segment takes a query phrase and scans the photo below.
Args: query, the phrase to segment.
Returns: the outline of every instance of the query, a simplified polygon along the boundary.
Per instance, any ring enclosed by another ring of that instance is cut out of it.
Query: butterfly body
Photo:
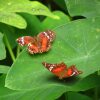
[[[47,31],[39,33],[38,35],[33,37],[29,36],[26,36],[20,37],[15,41],[17,41],[19,45],[23,46],[27,45],[28,52],[31,54],[39,53],[48,52],[46,51],[50,50],[51,46],[51,42],[53,41],[55,37],[55,33],[53,31],[49,30],[47,30]]]
[[[74,66],[76,65],[73,65],[67,68],[66,64],[64,62],[57,64],[52,64],[44,62],[42,64],[51,72],[55,75],[59,77],[59,79],[61,79],[69,77],[78,75],[82,73],[81,71],[77,71],[79,70]]]

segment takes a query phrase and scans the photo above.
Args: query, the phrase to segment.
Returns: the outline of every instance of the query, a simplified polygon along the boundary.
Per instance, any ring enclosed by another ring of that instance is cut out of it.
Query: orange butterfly
[[[28,47],[28,52],[31,54],[40,53],[47,52],[51,47],[51,41],[52,43],[55,38],[55,33],[53,31],[49,30],[42,32],[38,34],[38,35],[33,37],[29,36],[26,36],[20,37],[15,41],[17,41],[19,45],[23,46],[27,45]]]
[[[57,64],[52,64],[44,62],[41,63],[51,72],[55,75],[59,77],[59,79],[61,79],[74,76],[78,75],[82,73],[82,71],[80,71],[74,66],[76,65],[73,65],[67,68],[66,64],[64,62]]]

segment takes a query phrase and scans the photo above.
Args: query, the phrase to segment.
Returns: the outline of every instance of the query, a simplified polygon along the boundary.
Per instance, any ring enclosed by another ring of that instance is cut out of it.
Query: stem
[[[17,53],[16,56],[17,54],[17,58],[20,52],[20,46],[18,44],[17,49]]]
[[[15,57],[10,45],[10,44],[6,35],[4,35],[4,39],[5,45],[6,45],[11,57],[14,63],[15,60]]]

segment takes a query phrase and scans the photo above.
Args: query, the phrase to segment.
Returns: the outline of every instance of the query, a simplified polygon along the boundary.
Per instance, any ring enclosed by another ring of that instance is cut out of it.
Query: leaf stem
[[[20,52],[20,46],[18,44],[17,48],[17,52],[16,56],[18,57],[18,56]]]
[[[13,52],[11,48],[11,46],[6,35],[4,35],[4,39],[5,45],[6,45],[11,57],[14,63],[15,60],[15,57]]]

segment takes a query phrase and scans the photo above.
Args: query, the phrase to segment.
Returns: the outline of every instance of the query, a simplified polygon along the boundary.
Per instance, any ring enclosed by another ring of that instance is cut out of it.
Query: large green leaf
[[[59,20],[53,19],[48,17],[44,20],[42,24],[44,27],[44,28],[51,29],[52,29],[66,23],[70,21],[70,18],[62,12],[60,11],[54,11],[53,14],[55,14],[59,16],[61,18]]]
[[[61,26],[57,27],[54,31],[56,32],[56,38],[53,44],[52,43],[52,48],[49,52],[41,54],[31,55],[30,56],[26,50],[26,49],[21,53],[12,66],[7,75],[5,83],[5,86],[12,89],[34,89],[39,87],[60,86],[66,86],[67,88],[71,88],[70,87],[68,82],[65,82],[66,85],[62,84],[62,80],[60,80],[57,78],[53,78],[54,75],[49,72],[48,70],[43,67],[42,62],[47,61],[45,62],[53,63],[57,63],[64,62],[69,66],[74,64],[80,70],[84,72],[79,76],[79,78],[83,78],[99,70],[100,69],[100,65],[99,61],[100,57],[100,29],[99,25],[100,19],[99,17],[95,17],[97,18],[81,20],[70,22]],[[70,83],[72,83],[71,87],[76,83],[72,82]]]
[[[3,100],[16,100],[14,99],[23,100],[29,100],[27,99],[31,100],[35,99],[33,100],[46,100],[48,97],[48,100],[54,100],[60,96],[66,91],[68,91],[70,90],[65,88],[67,87],[63,87],[62,85],[62,87],[56,86],[45,87],[41,88],[41,87],[37,89],[36,88],[32,90],[28,91],[17,91],[11,90],[5,87],[4,86],[4,81],[5,77],[1,77],[0,80],[0,99]],[[92,86],[91,88],[96,87],[94,86],[99,86],[100,84],[100,77],[96,75],[95,76],[93,75],[90,76],[84,79],[80,82],[80,84],[78,84],[74,90],[74,91],[76,90],[77,92],[77,88],[80,88],[80,89],[79,91],[83,89],[83,87],[86,89],[90,89],[87,87]],[[67,98],[71,98],[71,95],[75,96],[74,94],[76,94],[76,96],[81,96],[82,96],[83,99],[87,97],[85,95],[84,98],[81,94],[74,93],[70,93],[68,92],[67,97]],[[77,86],[79,85],[79,87]],[[71,89],[70,91],[72,91]],[[81,84],[81,87],[80,86]]]
[[[58,19],[58,16],[55,15],[51,13],[49,9],[45,6],[37,1],[21,0],[22,1],[18,0],[2,0],[0,3],[0,22],[2,22],[19,28],[24,28],[26,27],[26,23],[24,19],[19,15],[17,14],[22,12],[29,13],[35,15],[42,15],[47,16]]]
[[[62,95],[65,91],[65,88],[64,87],[60,88],[62,87],[58,87],[52,88],[54,87],[48,87],[36,89],[29,91],[17,91],[11,90],[5,87],[4,86],[4,82],[5,78],[6,77],[2,76],[0,78],[0,99],[3,100],[18,100],[16,99],[21,100],[46,100],[48,97],[48,100],[53,100],[57,98]],[[57,90],[59,91],[56,91]]]
[[[71,16],[78,16],[76,15],[80,16],[91,17],[96,16],[100,16],[100,9],[99,11],[100,7],[100,0],[91,0],[93,1],[89,0],[65,0],[68,10]]]
[[[4,34],[0,33],[0,60],[5,59],[6,55],[6,52],[5,47],[3,41],[3,35]]]

